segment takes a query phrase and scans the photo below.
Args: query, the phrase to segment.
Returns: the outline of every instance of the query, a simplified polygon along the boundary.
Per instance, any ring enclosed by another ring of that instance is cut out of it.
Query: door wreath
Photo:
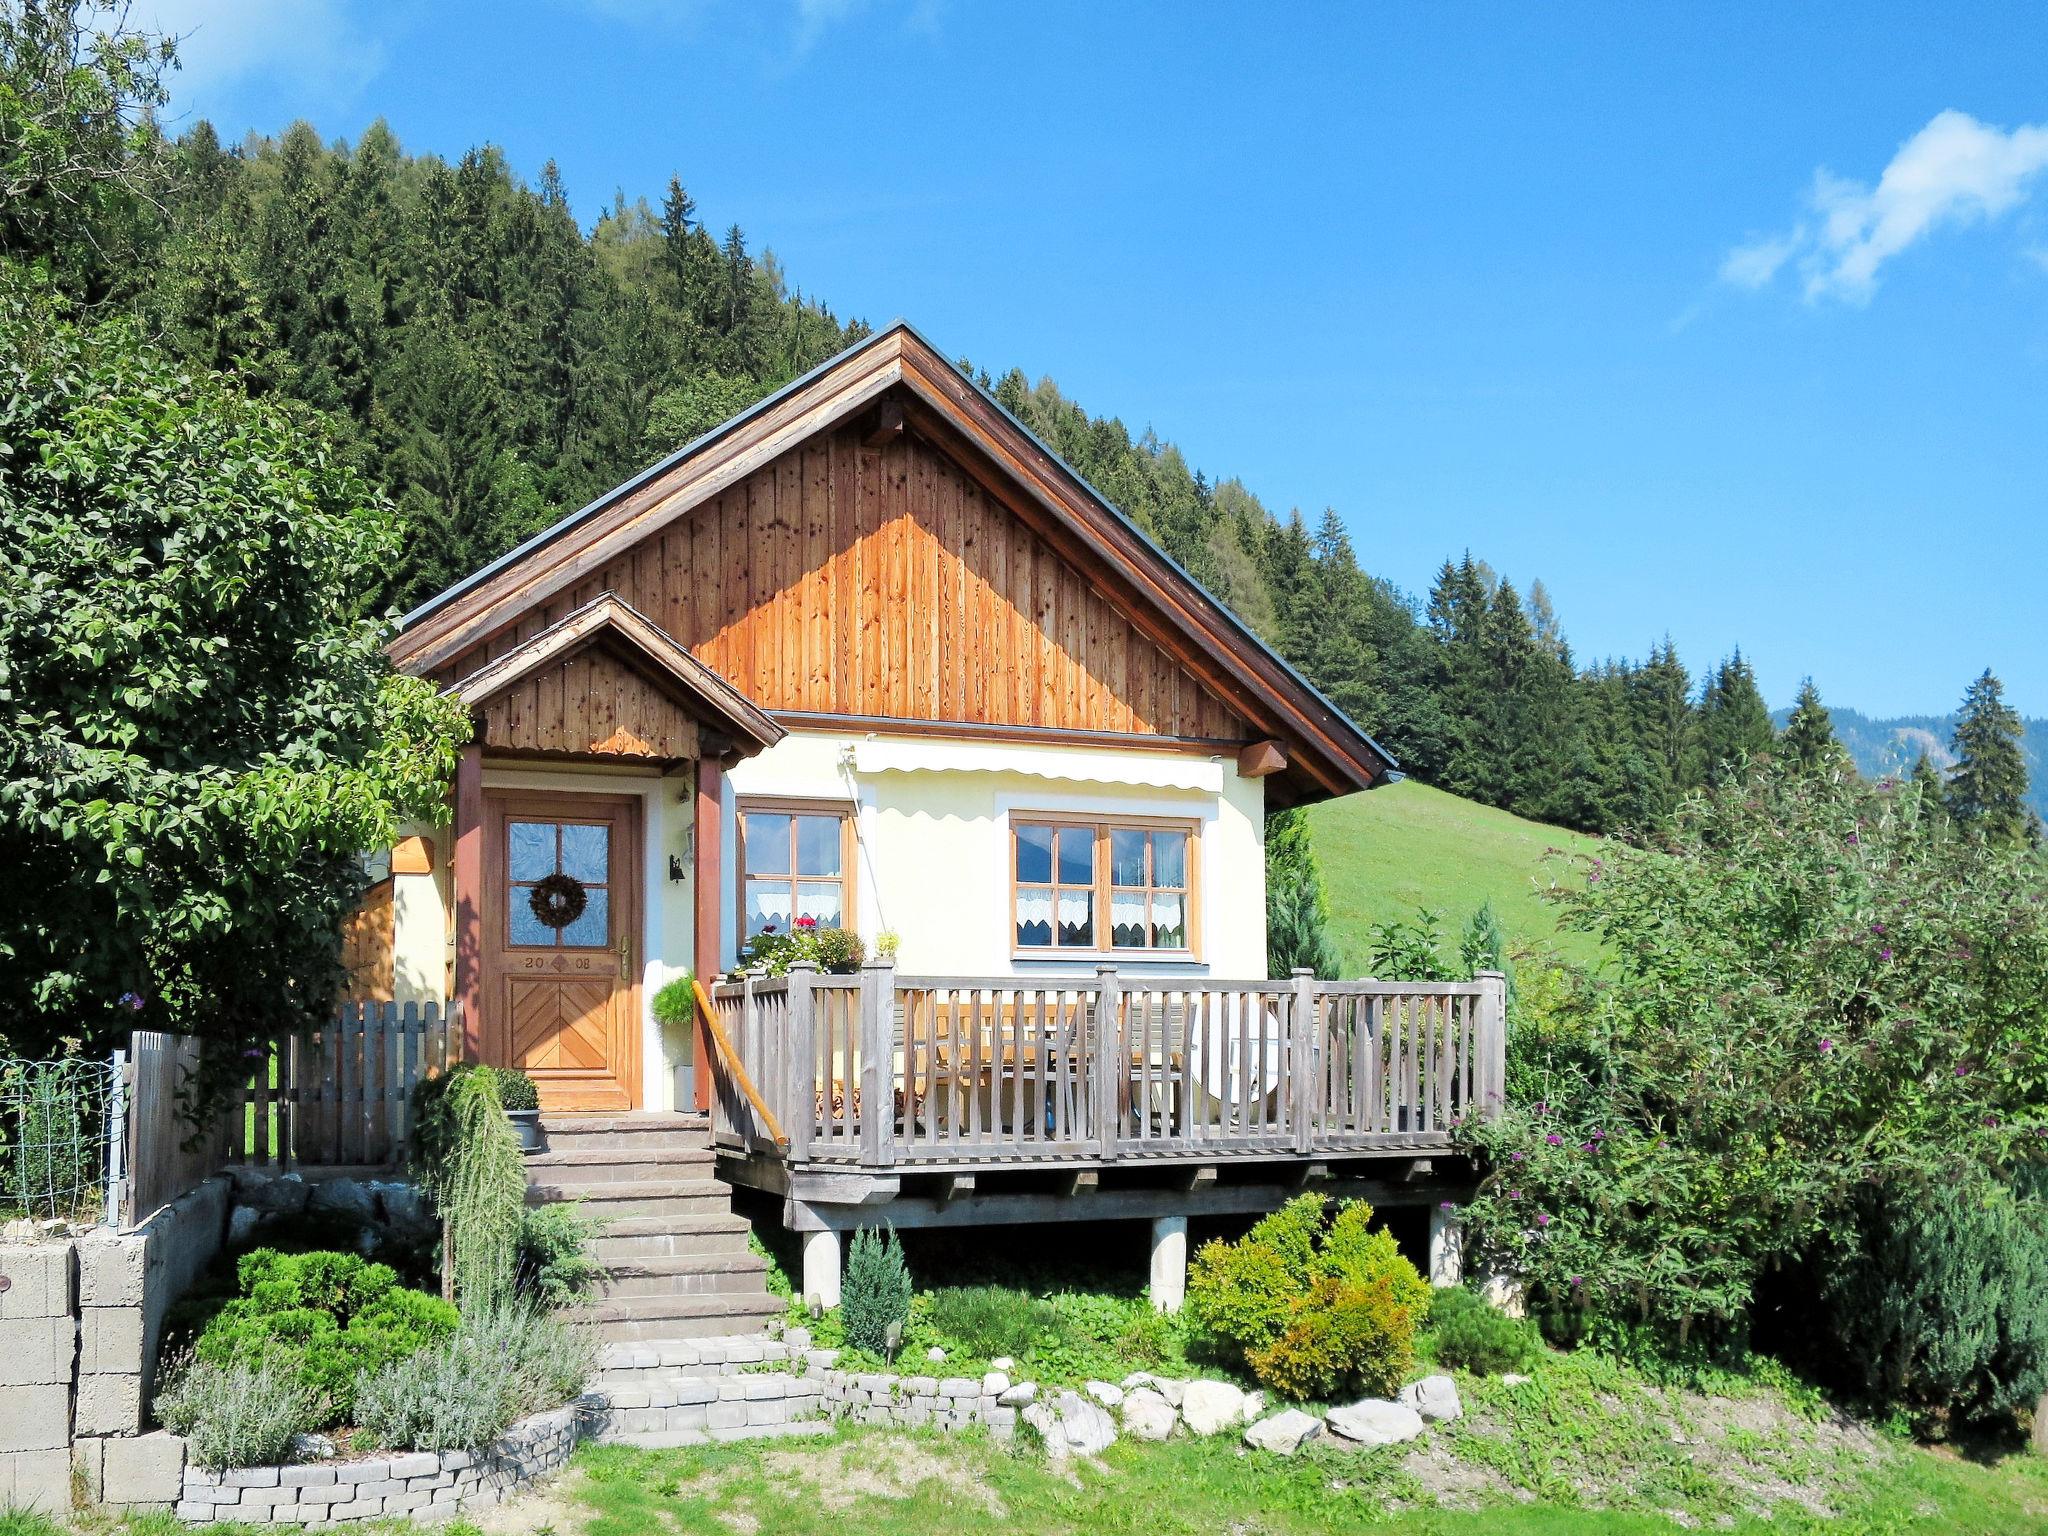
[[[586,889],[582,882],[565,873],[555,872],[546,876],[534,885],[529,895],[529,906],[536,919],[547,928],[559,931],[573,925],[585,911],[588,899]]]

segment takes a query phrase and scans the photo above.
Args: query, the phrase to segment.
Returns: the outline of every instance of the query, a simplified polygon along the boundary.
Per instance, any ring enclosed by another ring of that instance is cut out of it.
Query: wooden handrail
[[[700,980],[693,973],[692,986],[696,1004],[705,1021],[707,1032],[715,1048],[734,1077],[745,1097],[778,1148],[788,1148],[789,1139],[748,1073],[739,1053],[726,1033],[717,1006]]]

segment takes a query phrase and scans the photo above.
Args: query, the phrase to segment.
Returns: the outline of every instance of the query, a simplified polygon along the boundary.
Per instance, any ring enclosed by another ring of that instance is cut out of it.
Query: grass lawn
[[[967,1536],[1026,1531],[1042,1536],[1176,1536],[1180,1533],[1287,1536],[1354,1531],[1436,1536],[1628,1536],[1683,1528],[1659,1509],[1591,1511],[1558,1501],[1517,1502],[1510,1496],[1474,1509],[1424,1508],[1393,1451],[1308,1453],[1291,1461],[1239,1450],[1230,1439],[1117,1444],[1098,1462],[1059,1468],[976,1435],[843,1430],[829,1439],[666,1451],[593,1446],[579,1455],[576,1470],[548,1494],[483,1519],[486,1531],[561,1536],[651,1536],[660,1532],[789,1536],[868,1530],[899,1536]],[[1743,1531],[1862,1533],[2020,1533],[2048,1530],[2048,1462],[2020,1457],[1990,1468],[1920,1450],[1899,1450],[1868,1475],[1838,1515],[1820,1516],[1787,1504],[1768,1519],[1686,1517],[1687,1526]]]
[[[1539,894],[1546,888],[1578,878],[1572,860],[1557,854],[1597,853],[1603,840],[1523,819],[1411,781],[1313,806],[1308,815],[1331,906],[1333,933],[1346,957],[1348,974],[1363,974],[1372,924],[1411,917],[1419,906],[1440,909],[1452,940],[1479,903],[1489,899],[1512,944],[1547,943],[1566,957],[1591,965],[1599,954],[1590,936],[1557,931],[1557,909]]]

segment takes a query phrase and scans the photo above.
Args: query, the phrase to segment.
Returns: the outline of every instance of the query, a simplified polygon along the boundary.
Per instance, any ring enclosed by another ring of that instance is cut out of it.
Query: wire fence
[[[118,1177],[119,1156],[113,1152],[122,1139],[125,1107],[120,1054],[112,1060],[73,1058],[40,1061],[0,1057],[0,1206],[6,1216],[89,1224],[105,1219],[114,1209],[110,1173]]]

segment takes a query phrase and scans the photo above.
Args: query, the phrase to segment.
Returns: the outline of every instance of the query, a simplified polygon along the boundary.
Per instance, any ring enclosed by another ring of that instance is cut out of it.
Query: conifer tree
[[[1327,904],[1305,814],[1300,809],[1288,809],[1268,817],[1266,846],[1269,976],[1284,979],[1299,967],[1311,970],[1322,980],[1337,979],[1342,963],[1328,932]]]
[[[1945,824],[1948,820],[1945,781],[1926,751],[1922,750],[1917,757],[1908,781],[1913,800],[1914,811],[1923,825]]]
[[[1790,766],[1801,775],[1843,771],[1850,766],[1847,752],[1834,733],[1831,718],[1812,680],[1809,676],[1803,681],[1795,702],[1795,707],[1781,738],[1782,751]]]
[[[2028,774],[2019,743],[2024,730],[2017,712],[2004,702],[2001,682],[1988,668],[1968,687],[1951,744],[1957,760],[1946,785],[1946,805],[1957,823],[1997,846],[2039,841],[2039,822],[2026,804]]]
[[[1742,765],[1769,752],[1774,734],[1769,712],[1756,683],[1753,670],[1738,648],[1730,658],[1722,662],[1709,678],[1703,694],[1700,711],[1700,736],[1707,782],[1720,785]]]

